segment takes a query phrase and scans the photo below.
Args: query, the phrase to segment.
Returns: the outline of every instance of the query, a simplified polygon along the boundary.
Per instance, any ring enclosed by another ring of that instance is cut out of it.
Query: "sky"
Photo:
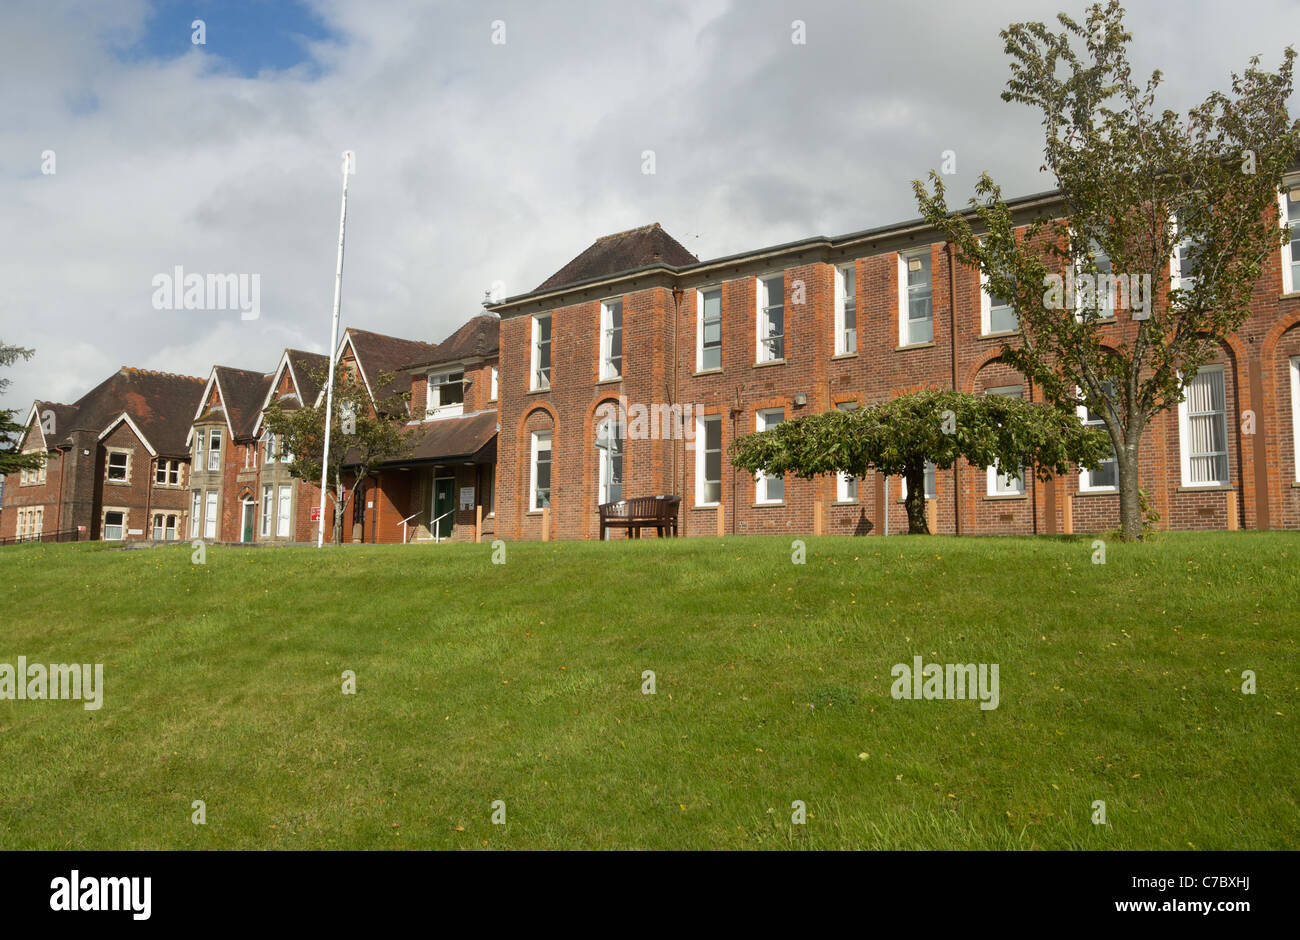
[[[445,3],[392,0],[98,0],[7,0],[0,12],[0,341],[37,350],[14,368],[0,407],[26,410],[35,399],[71,402],[123,365],[206,377],[214,363],[269,372],[286,346],[324,353],[329,345],[344,149],[357,154],[349,194],[341,325],[437,343],[476,313],[493,285],[510,296],[531,290],[602,235],[657,221],[702,260],[816,235],[836,235],[916,217],[910,183],[954,154],[957,172],[946,178],[952,204],[964,204],[980,172],[988,171],[1011,197],[1049,189],[1037,115],[1000,99],[1009,71],[998,30],[1017,20],[1053,21],[1059,9],[1082,17],[1078,0],[819,2],[815,0],[538,0]],[[1300,0],[1129,0],[1127,20],[1136,74],[1162,69],[1161,105],[1183,111],[1229,83],[1255,53],[1275,69],[1285,44],[1300,39]],[[254,319],[234,309],[158,309],[157,277],[184,274],[257,276],[261,299]],[[792,42],[795,20],[803,22],[803,44]]]

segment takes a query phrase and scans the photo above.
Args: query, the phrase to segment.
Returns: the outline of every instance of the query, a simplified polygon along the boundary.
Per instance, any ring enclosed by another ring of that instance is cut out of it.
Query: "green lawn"
[[[1292,848],[1300,843],[1297,726],[1300,536],[1275,533],[1161,535],[1147,545],[1108,544],[1105,565],[1093,565],[1091,538],[807,538],[807,564],[792,565],[790,539],[752,538],[509,545],[506,565],[492,565],[490,545],[241,550],[210,547],[205,565],[192,565],[189,546],[132,552],[87,545],[0,548],[0,663],[104,663],[104,708],[88,712],[77,701],[0,701],[0,849],[235,848]],[[1000,664],[1000,703],[893,700],[890,668],[917,655],[927,662]],[[493,800],[505,800],[507,825],[491,824]],[[342,671],[356,671],[357,694],[342,695]],[[192,801],[206,801],[207,825],[192,824]],[[791,824],[792,801],[806,802],[807,824]],[[1107,825],[1092,824],[1093,800],[1105,800]],[[1258,694],[1241,693],[1245,669],[1257,673]],[[656,672],[657,695],[641,693],[645,669]]]

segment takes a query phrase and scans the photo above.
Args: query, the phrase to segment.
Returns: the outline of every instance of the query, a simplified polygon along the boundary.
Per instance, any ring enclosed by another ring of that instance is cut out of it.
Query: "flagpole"
[[[338,341],[342,277],[344,257],[344,236],[346,219],[348,178],[353,156],[352,151],[345,151],[343,155],[343,181],[334,297],[332,326],[326,394],[325,426],[321,476],[317,547],[323,547],[330,444],[333,410],[333,389]]]

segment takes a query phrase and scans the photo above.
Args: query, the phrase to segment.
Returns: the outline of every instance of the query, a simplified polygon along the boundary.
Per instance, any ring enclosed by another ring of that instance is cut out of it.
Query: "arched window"
[[[624,481],[624,450],[626,435],[626,424],[625,417],[619,408],[610,402],[598,408],[597,415],[595,448],[598,464],[598,504],[614,502],[623,499]]]

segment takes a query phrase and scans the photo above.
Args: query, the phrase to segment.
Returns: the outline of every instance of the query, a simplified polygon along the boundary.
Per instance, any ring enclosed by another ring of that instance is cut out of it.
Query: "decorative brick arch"
[[[622,416],[626,428],[627,417],[622,398],[608,394],[598,395],[589,406],[584,417],[584,434],[590,432],[590,437],[584,437],[581,454],[583,473],[583,488],[581,498],[585,503],[588,494],[596,493],[599,485],[591,456],[587,451],[588,441],[594,442],[596,430],[597,414],[603,406],[612,404]],[[582,514],[584,536],[588,538],[597,537],[599,529],[599,515],[594,506],[589,507],[584,505],[581,510]],[[630,479],[630,454],[625,442],[623,457],[624,463],[624,480]]]
[[[558,452],[560,425],[557,414],[553,406],[543,400],[527,405],[518,422],[516,432],[516,465],[514,469],[516,474],[516,491],[512,495],[521,511],[516,512],[515,531],[515,538],[522,538],[522,526],[528,511],[528,482],[530,478],[531,447],[529,441],[528,423],[533,416],[542,413],[549,417],[551,423],[553,472],[552,486],[554,490],[555,474],[555,457]]]

